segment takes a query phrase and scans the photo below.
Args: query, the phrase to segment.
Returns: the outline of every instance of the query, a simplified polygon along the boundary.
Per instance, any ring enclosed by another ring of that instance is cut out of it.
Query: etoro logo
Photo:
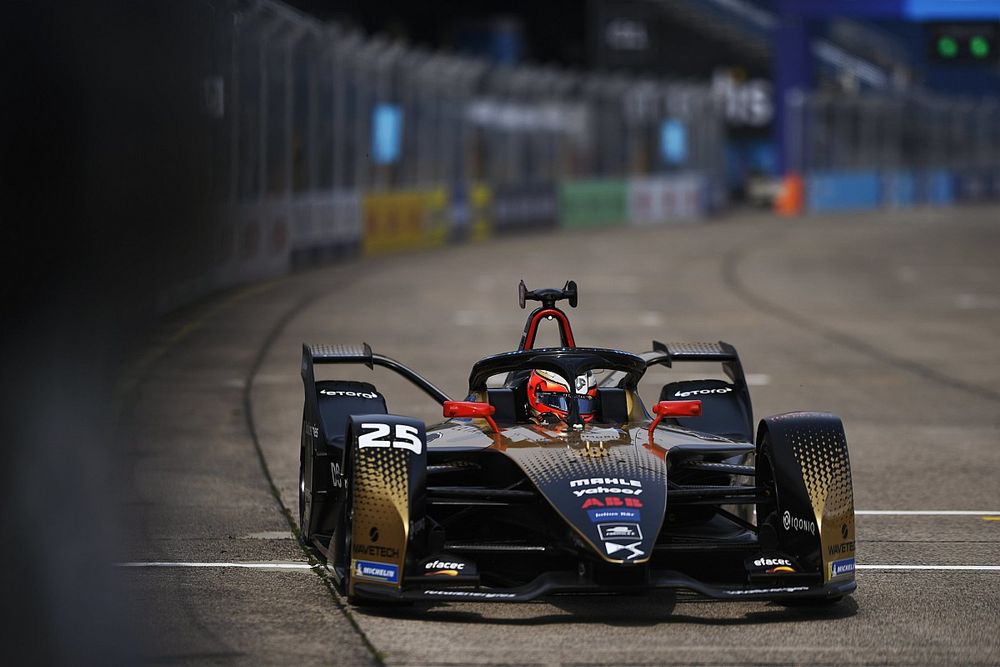
[[[700,389],[696,389],[684,391],[679,391],[674,393],[674,396],[682,398],[697,395],[724,394],[734,391],[731,387],[721,387],[723,388]]]
[[[787,531],[794,531],[807,532],[815,536],[816,529],[816,525],[814,521],[805,520],[798,517],[792,516],[788,510],[783,513],[782,526]]]
[[[379,398],[379,394],[372,392],[359,392],[321,389],[319,393],[323,395],[330,396],[352,397],[368,399],[375,399]]]

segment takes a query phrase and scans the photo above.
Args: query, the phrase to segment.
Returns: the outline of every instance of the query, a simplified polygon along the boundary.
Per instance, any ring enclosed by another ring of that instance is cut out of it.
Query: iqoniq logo
[[[783,515],[783,526],[786,531],[796,530],[795,531],[807,532],[815,536],[816,526],[815,522],[792,516],[789,511],[786,510]]]

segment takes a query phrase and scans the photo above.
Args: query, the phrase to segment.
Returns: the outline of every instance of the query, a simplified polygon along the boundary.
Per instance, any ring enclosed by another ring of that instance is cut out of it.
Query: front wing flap
[[[390,589],[383,586],[355,583],[355,591],[366,598],[376,600],[429,601],[473,601],[526,602],[549,594],[642,594],[654,590],[672,589],[685,590],[716,600],[805,600],[818,602],[837,599],[856,590],[856,582],[852,580],[813,585],[790,583],[790,585],[741,585],[709,584],[679,572],[670,570],[652,571],[648,583],[636,586],[610,587],[583,578],[576,572],[555,572],[543,574],[523,586],[510,588],[466,587],[439,586],[432,582],[408,582],[400,589]]]

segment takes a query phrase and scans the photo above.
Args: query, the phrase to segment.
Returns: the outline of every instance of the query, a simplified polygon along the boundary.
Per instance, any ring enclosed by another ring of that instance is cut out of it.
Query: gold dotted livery
[[[527,318],[517,349],[483,358],[472,367],[464,400],[455,400],[412,369],[363,345],[303,345],[302,366],[305,395],[300,452],[299,522],[302,541],[326,561],[343,593],[354,603],[400,600],[461,600],[524,601],[554,593],[642,593],[658,589],[684,589],[715,599],[774,599],[817,604],[835,602],[855,589],[855,522],[850,464],[843,425],[837,416],[814,411],[767,416],[754,428],[749,391],[737,351],[725,342],[658,343],[642,353],[577,345],[567,314],[557,304],[577,305],[577,287],[571,280],[561,289],[518,290],[519,303],[540,302]],[[384,395],[370,382],[316,378],[320,366],[345,364],[380,366],[403,376],[441,406],[444,420],[434,424],[392,413]],[[637,390],[650,366],[672,368],[685,362],[719,363],[716,377],[681,379],[659,386],[659,400],[647,408]],[[556,327],[559,347],[535,347],[540,327]]]

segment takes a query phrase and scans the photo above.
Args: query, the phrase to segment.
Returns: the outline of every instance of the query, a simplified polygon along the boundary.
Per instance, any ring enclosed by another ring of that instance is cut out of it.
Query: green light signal
[[[939,55],[945,58],[952,58],[956,56],[958,51],[958,44],[954,38],[947,36],[941,36],[937,42],[937,50]]]
[[[969,42],[969,50],[973,57],[981,59],[989,56],[990,50],[990,45],[988,40],[982,36],[973,36]]]

